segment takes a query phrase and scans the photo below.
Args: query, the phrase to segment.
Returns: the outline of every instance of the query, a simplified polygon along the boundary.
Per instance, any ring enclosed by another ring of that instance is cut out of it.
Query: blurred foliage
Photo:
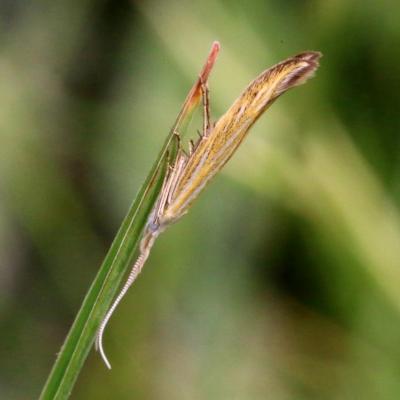
[[[161,236],[142,275],[113,318],[105,338],[114,369],[108,372],[95,352],[91,354],[71,398],[78,399],[356,399],[396,399],[400,397],[400,234],[399,79],[400,8],[395,1],[262,1],[144,2],[114,1],[28,2],[7,0],[0,3],[0,233],[1,340],[0,397],[9,400],[36,398],[87,290],[135,194],[147,174],[214,39],[221,41],[222,51],[210,81],[212,114],[215,120],[259,71],[302,50],[321,50],[324,54],[316,79],[282,97],[256,125],[241,149],[195,204],[188,216]]]

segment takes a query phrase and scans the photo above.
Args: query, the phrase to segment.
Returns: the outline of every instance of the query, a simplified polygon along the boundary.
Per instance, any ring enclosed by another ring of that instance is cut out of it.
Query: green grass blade
[[[98,327],[106,313],[126,272],[131,266],[142,232],[148,217],[156,201],[162,185],[169,162],[175,159],[179,146],[179,138],[178,133],[186,128],[193,112],[199,105],[201,100],[201,85],[206,82],[219,50],[219,43],[214,43],[200,76],[192,88],[187,97],[172,129],[151,171],[133,203],[118,232],[99,271],[92,284],[87,294],[51,371],[40,397],[41,400],[67,399],[71,393],[74,385],[82,367],[93,344]]]

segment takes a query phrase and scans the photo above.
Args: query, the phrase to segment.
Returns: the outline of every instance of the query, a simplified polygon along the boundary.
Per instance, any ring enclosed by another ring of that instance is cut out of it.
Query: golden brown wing
[[[223,166],[231,157],[245,137],[250,128],[264,111],[282,94],[291,88],[305,83],[313,74],[318,67],[318,63],[321,53],[311,51],[301,53],[282,62],[268,69],[262,73],[254,80],[249,85],[223,116],[219,119],[212,130],[201,138],[194,151],[187,159],[178,179],[170,202],[166,208],[164,217],[166,221],[177,219],[183,214],[205,185]]]

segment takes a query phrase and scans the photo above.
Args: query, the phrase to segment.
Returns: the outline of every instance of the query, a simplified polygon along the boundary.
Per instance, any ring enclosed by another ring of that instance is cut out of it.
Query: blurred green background
[[[258,72],[302,50],[319,50],[325,54],[315,79],[284,96],[261,118],[233,159],[200,197],[187,216],[161,236],[140,279],[115,314],[105,335],[105,345],[114,369],[109,373],[96,352],[91,353],[71,397],[78,399],[400,399],[400,117],[400,7],[396,1],[269,1],[207,0],[201,2],[102,0],[29,2],[6,0],[0,2],[0,398],[12,400],[37,398],[72,321],[126,211],[149,170],[188,91],[197,76],[213,40],[221,41],[222,50],[210,80],[212,115],[216,120]]]

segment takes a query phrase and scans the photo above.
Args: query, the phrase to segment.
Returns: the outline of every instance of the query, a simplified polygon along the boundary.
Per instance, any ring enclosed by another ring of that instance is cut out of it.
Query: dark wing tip
[[[278,64],[275,68],[282,70],[288,69],[284,77],[277,86],[275,94],[278,96],[290,88],[304,84],[308,79],[312,78],[320,63],[318,62],[322,55],[320,52],[312,51],[307,51],[296,55]]]
[[[293,58],[300,59],[300,60],[309,61],[313,62],[318,63],[319,59],[323,56],[321,52],[315,51],[305,51],[294,56]]]
[[[299,54],[293,57],[294,60],[305,62],[305,66],[304,64],[300,67],[298,72],[294,74],[294,80],[293,84],[297,86],[297,85],[302,84],[313,76],[315,72],[319,66],[319,60],[322,56],[322,53],[315,51],[307,51]]]

